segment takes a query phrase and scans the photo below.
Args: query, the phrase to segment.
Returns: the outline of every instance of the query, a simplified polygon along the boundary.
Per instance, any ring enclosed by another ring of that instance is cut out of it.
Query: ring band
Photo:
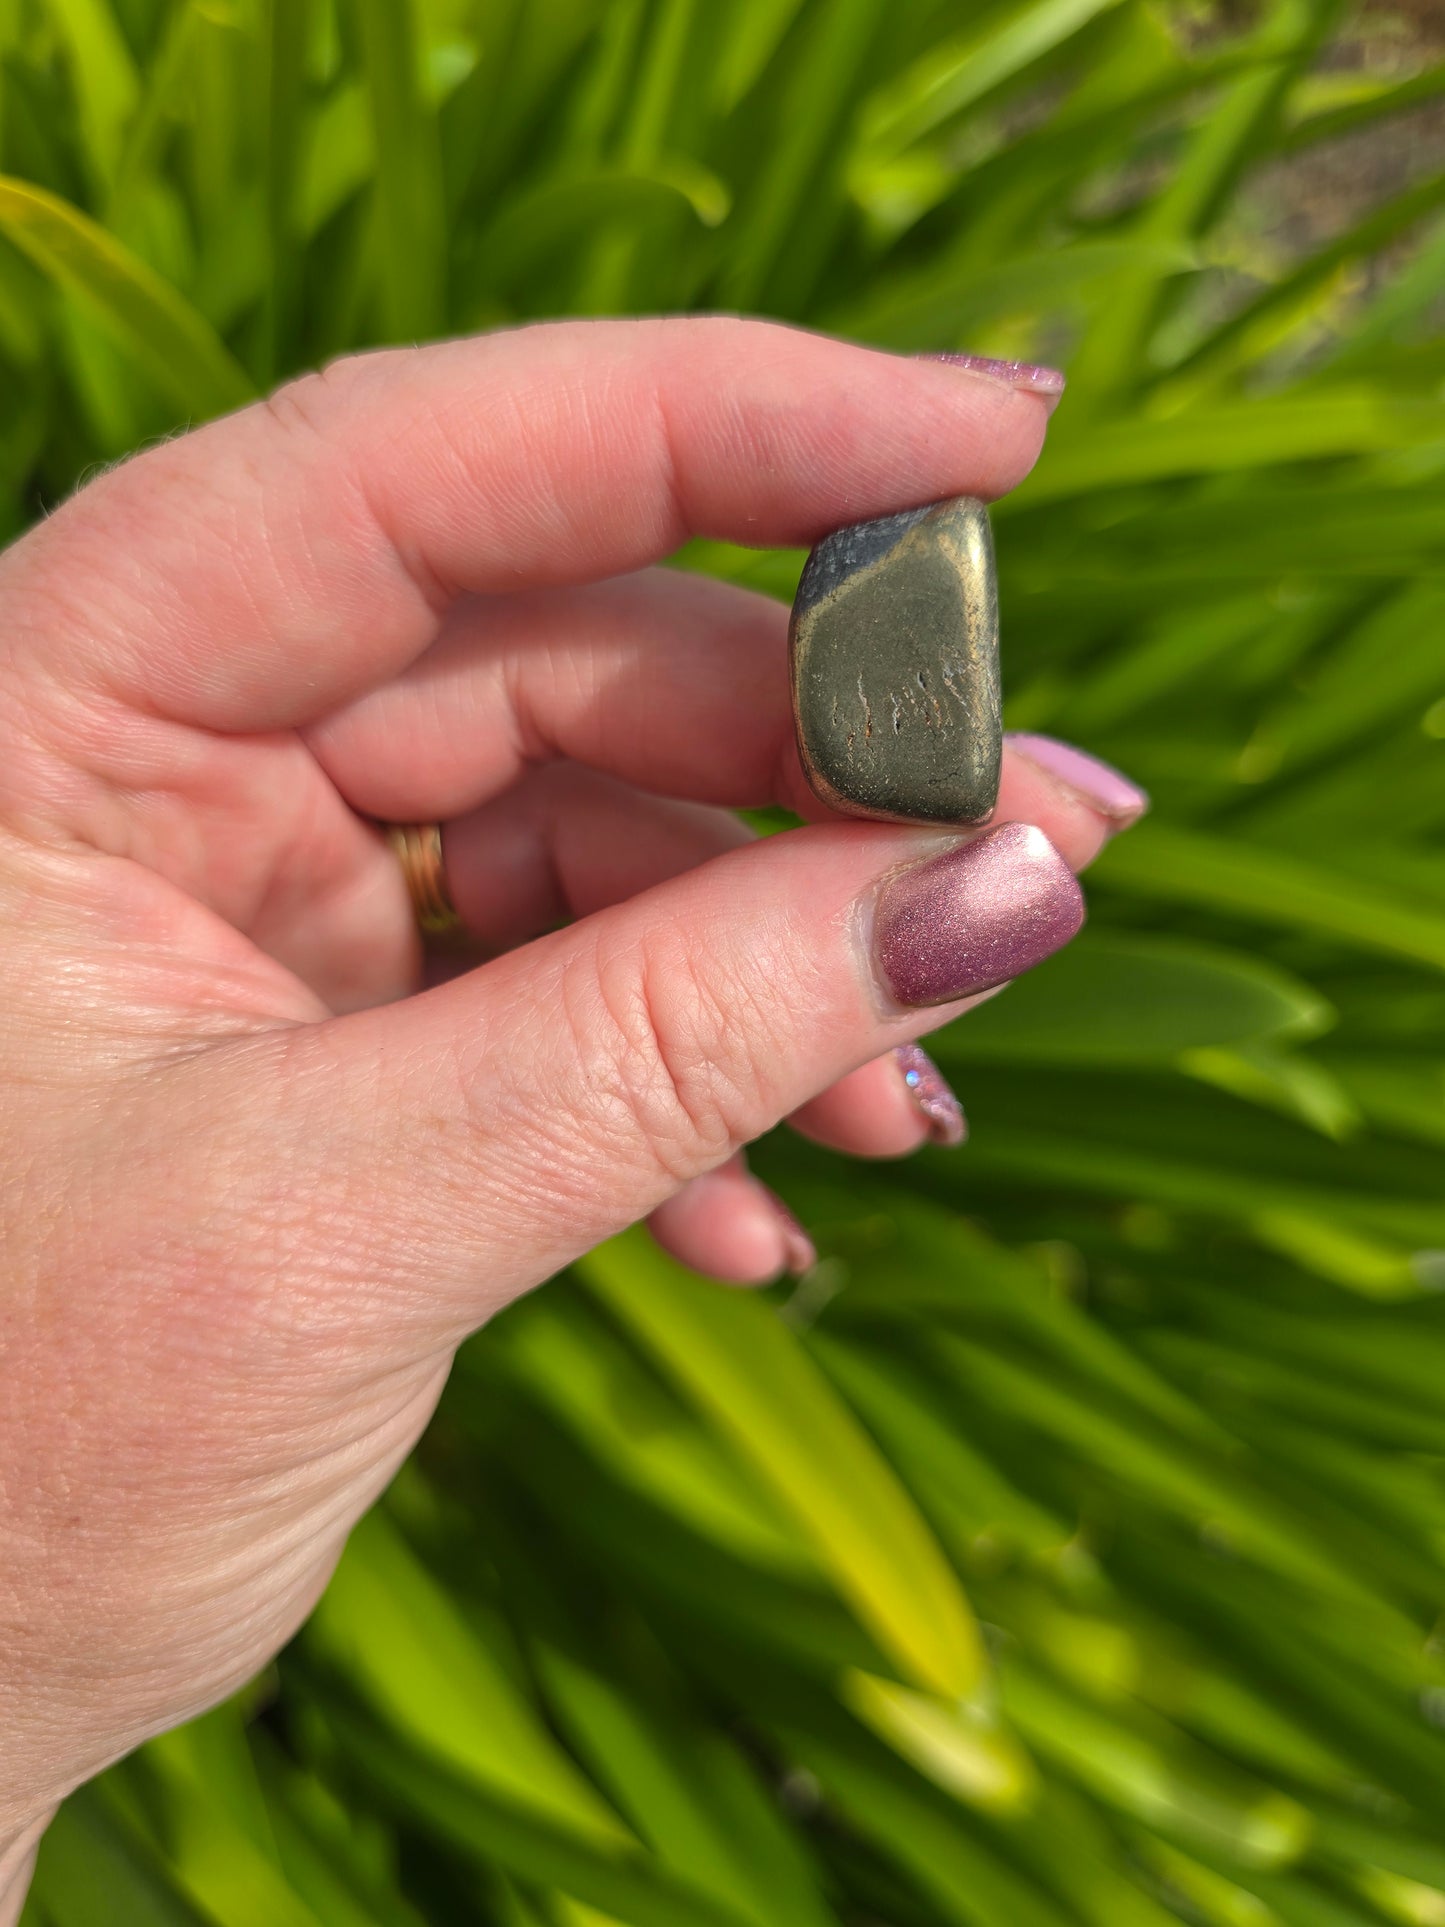
[[[423,933],[433,937],[444,937],[457,932],[464,926],[450,895],[444,868],[441,827],[437,824],[387,825],[387,839],[399,859],[417,921]]]

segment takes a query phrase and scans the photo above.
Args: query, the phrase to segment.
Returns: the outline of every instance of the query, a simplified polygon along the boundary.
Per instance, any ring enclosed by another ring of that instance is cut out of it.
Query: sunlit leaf
[[[364,1686],[371,1700],[407,1737],[456,1771],[587,1841],[613,1843],[627,1838],[626,1830],[550,1736],[527,1699],[497,1657],[378,1515],[357,1530],[315,1621],[311,1636]]]
[[[1019,491],[1017,506],[1034,505],[1113,485],[1142,483],[1339,456],[1377,454],[1419,445],[1445,443],[1445,403],[1396,397],[1382,390],[1320,388],[1306,395],[1223,403],[1160,419],[1132,418],[1055,441],[1034,477]]]
[[[1102,933],[1085,938],[978,1010],[948,1035],[947,1054],[964,1065],[972,1059],[1115,1063],[1166,1061],[1186,1051],[1225,1047],[1271,1038],[1308,1037],[1329,1026],[1333,1014],[1308,987],[1247,955],[1178,941]]]
[[[239,405],[252,393],[247,378],[203,320],[184,299],[84,215],[43,190],[14,179],[0,177],[0,231],[61,286],[86,300],[125,350],[185,417],[198,420]]]
[[[158,1851],[129,1830],[100,1793],[87,1789],[71,1798],[48,1830],[38,1863],[27,1921],[43,1919],[47,1927],[99,1927],[103,1921],[121,1927],[203,1927],[207,1919],[184,1897]]]
[[[938,1692],[964,1696],[976,1685],[983,1660],[977,1631],[957,1581],[896,1477],[774,1312],[758,1300],[705,1283],[635,1241],[605,1246],[586,1261],[581,1273],[612,1311],[637,1333],[779,1499],[866,1626],[919,1684]]]
[[[367,92],[378,163],[376,190],[380,259],[386,264],[378,276],[377,296],[390,334],[405,339],[423,339],[437,332],[441,323],[444,274],[440,156],[435,118],[425,109],[412,0],[352,0],[364,55]]]
[[[1370,884],[1256,845],[1218,839],[1156,823],[1141,826],[1135,840],[1116,843],[1106,856],[1101,872],[1111,887],[1168,902],[1193,902],[1272,928],[1296,929],[1333,938],[1352,947],[1445,967],[1445,917]]]

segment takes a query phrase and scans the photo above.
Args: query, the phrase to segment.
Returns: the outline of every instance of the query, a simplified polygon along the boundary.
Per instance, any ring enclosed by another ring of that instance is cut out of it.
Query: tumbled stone
[[[818,797],[835,809],[868,817],[967,824],[987,820],[996,803],[1002,747],[996,579],[987,510],[976,498],[960,498],[839,529],[816,544],[804,568],[791,614],[790,647],[793,705],[802,765]]]

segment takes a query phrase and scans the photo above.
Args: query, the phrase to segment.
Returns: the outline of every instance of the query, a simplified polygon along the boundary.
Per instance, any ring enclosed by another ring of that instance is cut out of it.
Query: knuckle
[[[592,979],[599,1023],[592,1028],[593,1055],[601,1072],[595,1087],[604,1101],[600,1116],[618,1116],[652,1162],[669,1180],[680,1183],[728,1155],[758,1129],[757,1077],[748,1044],[754,1030],[747,1019],[742,991],[716,959],[703,957],[683,933],[666,933],[597,957]]]
[[[340,358],[290,380],[263,398],[260,406],[269,419],[285,433],[325,439],[337,405],[338,394],[348,388],[354,363],[351,358]]]

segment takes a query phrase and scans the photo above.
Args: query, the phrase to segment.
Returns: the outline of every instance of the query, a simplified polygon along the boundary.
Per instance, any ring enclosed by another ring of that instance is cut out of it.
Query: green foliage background
[[[1284,250],[1269,237],[1263,190],[1445,91],[1445,69],[1380,75],[1321,64],[1349,16],[1326,0],[1265,0],[1221,22],[1137,0],[0,0],[0,529],[13,534],[92,466],[345,348],[566,312],[749,308],[906,349],[960,347],[1064,359],[1071,386],[1038,474],[997,513],[1010,722],[1078,739],[1146,781],[1156,808],[1091,874],[1092,924],[1080,943],[938,1042],[974,1118],[972,1146],[896,1168],[851,1168],[780,1136],[759,1159],[818,1235],[825,1260],[798,1288],[751,1299],[699,1284],[629,1237],[523,1304],[467,1348],[424,1448],[354,1543],[315,1621],[249,1696],[146,1749],[70,1802],[46,1843],[27,1919],[37,1927],[397,1927],[422,1920],[534,1927],[1167,1927],[1365,1927],[1445,1921],[1445,1301],[1445,338],[1445,183],[1423,163],[1364,213]],[[684,560],[789,594],[800,559],[699,546]]]

